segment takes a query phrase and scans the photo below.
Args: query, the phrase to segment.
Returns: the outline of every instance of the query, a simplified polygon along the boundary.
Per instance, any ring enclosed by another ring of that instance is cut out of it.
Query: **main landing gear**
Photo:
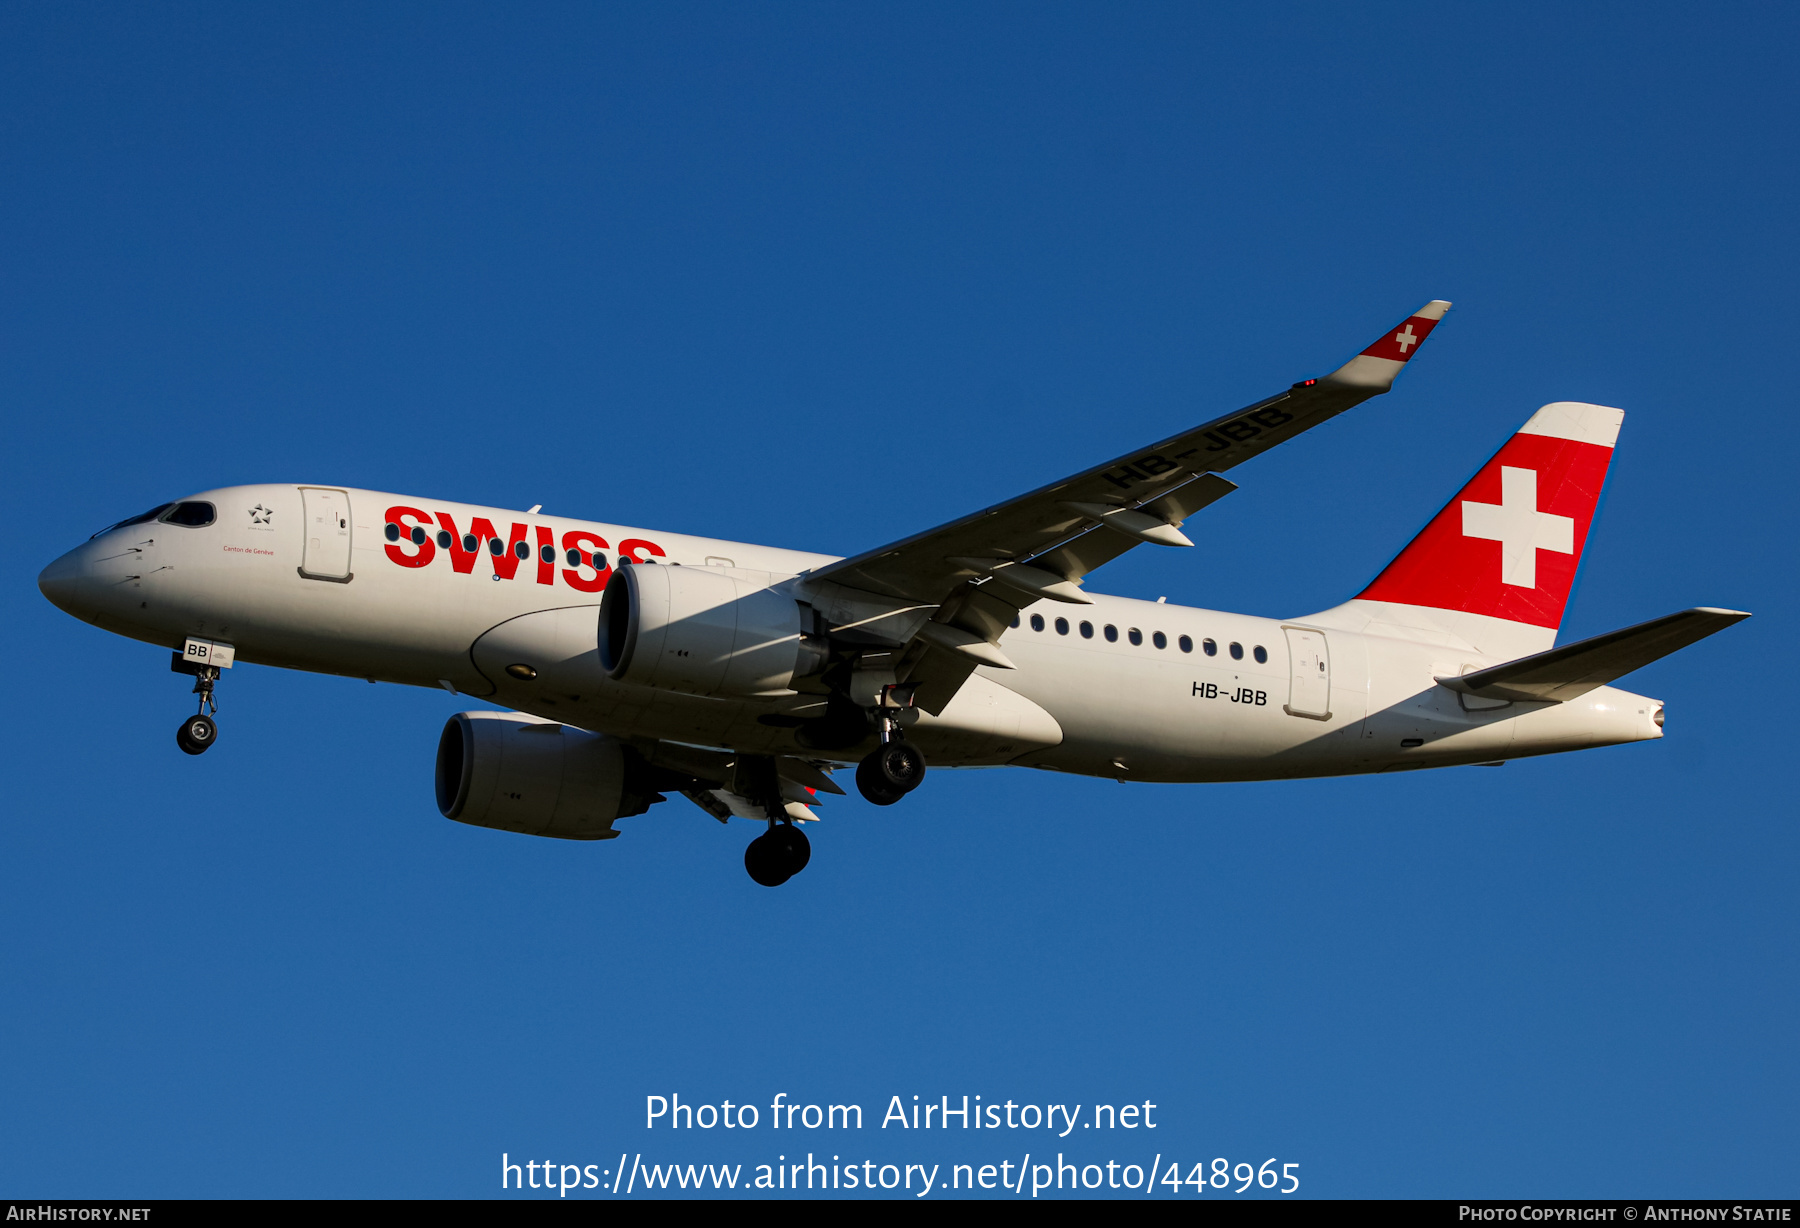
[[[767,830],[747,846],[744,856],[746,870],[755,882],[766,887],[778,887],[806,867],[811,857],[810,842],[790,817],[773,757],[745,755],[737,759],[727,788],[760,809],[767,819]]]
[[[899,715],[912,704],[911,688],[890,685],[882,689],[879,705],[871,712],[878,729],[881,744],[860,762],[855,773],[856,785],[867,801],[880,806],[892,805],[919,786],[926,773],[926,759],[920,750],[903,739]]]
[[[744,756],[738,759],[729,789],[761,808],[767,817],[768,830],[748,845],[744,855],[745,868],[756,884],[777,887],[805,868],[810,859],[810,842],[788,815],[772,757]],[[903,738],[903,718],[913,702],[911,686],[890,684],[881,688],[877,704],[865,710],[878,731],[880,745],[860,762],[855,772],[857,787],[867,801],[880,806],[892,805],[922,784],[927,768],[924,753]]]
[[[221,671],[216,665],[198,665],[185,661],[180,653],[175,653],[172,665],[173,671],[192,674],[196,678],[193,693],[199,696],[199,711],[182,722],[177,731],[176,740],[180,749],[190,755],[201,755],[217,740],[215,687]]]
[[[768,831],[750,843],[745,852],[745,866],[751,878],[760,885],[771,887],[779,886],[806,867],[810,859],[810,842],[803,832],[789,821],[771,821]]]

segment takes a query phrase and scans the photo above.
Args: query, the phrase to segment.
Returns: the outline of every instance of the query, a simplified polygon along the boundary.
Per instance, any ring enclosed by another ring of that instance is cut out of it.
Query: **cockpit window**
[[[117,529],[148,522],[156,519],[171,508],[173,504],[165,503],[137,516],[110,525],[91,536],[95,538]]]
[[[173,509],[161,518],[164,522],[188,527],[203,527],[214,523],[216,516],[214,505],[207,502],[183,502],[175,505]]]

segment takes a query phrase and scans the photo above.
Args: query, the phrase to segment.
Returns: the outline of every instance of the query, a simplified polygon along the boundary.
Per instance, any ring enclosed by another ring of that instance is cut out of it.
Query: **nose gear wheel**
[[[178,728],[176,736],[177,743],[181,750],[190,755],[198,755],[204,752],[216,741],[218,732],[215,721],[208,715],[201,713],[187,718]]]

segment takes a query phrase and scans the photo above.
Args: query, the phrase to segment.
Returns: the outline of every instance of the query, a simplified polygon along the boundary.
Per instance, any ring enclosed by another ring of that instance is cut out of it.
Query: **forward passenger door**
[[[347,492],[337,489],[303,487],[304,546],[300,573],[303,577],[346,583],[351,579],[351,516]]]

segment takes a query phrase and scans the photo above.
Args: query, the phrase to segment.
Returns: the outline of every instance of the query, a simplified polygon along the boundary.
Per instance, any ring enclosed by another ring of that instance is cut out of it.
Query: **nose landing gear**
[[[203,754],[217,739],[215,687],[221,672],[217,665],[198,664],[184,659],[183,654],[175,653],[171,667],[173,672],[192,674],[195,678],[193,693],[199,696],[197,714],[184,720],[178,728],[176,736],[177,744],[182,751],[190,755]]]

